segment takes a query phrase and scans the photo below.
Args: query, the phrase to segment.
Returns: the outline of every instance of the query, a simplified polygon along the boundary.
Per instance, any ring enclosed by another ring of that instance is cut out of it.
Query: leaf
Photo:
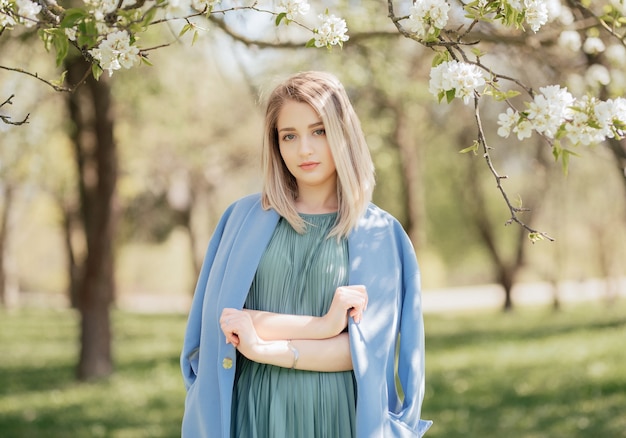
[[[95,46],[97,41],[98,32],[96,27],[96,23],[92,20],[85,20],[78,23],[77,39],[77,43],[79,47],[85,47],[83,46],[91,47]]]
[[[192,41],[192,45],[194,45],[197,41],[199,37],[199,32],[196,30],[193,35]]]
[[[63,62],[67,55],[69,47],[69,42],[63,30],[59,29],[63,34],[56,33],[53,37],[53,42],[57,53],[56,60],[56,66],[59,67]]]
[[[52,84],[57,86],[61,87],[65,81],[66,75],[67,75],[67,71],[63,71],[59,79],[51,81]]]
[[[308,48],[312,48],[316,47],[315,44],[315,38],[311,38],[306,44],[305,47]]]
[[[275,25],[278,26],[279,26],[282,20],[286,18],[287,14],[286,12],[283,12],[279,14],[278,15],[276,18]],[[289,24],[289,22],[290,21],[286,20],[286,24]]]
[[[487,53],[485,51],[484,53],[481,49],[477,48],[472,48],[472,50],[471,50],[474,55],[479,58]]]
[[[59,26],[62,28],[71,28],[75,26],[78,22],[82,20],[88,15],[86,10],[78,8],[71,8],[66,10],[62,21]]]
[[[193,25],[189,23],[187,23],[187,24],[183,26],[179,33],[179,37],[181,37],[185,34],[192,29],[193,29]]]
[[[450,89],[452,90],[446,90],[446,95],[447,103],[449,103],[454,99],[455,95],[455,89]]]
[[[561,151],[562,151],[559,141],[555,142],[554,143],[552,147],[552,154],[556,162],[557,161],[558,161],[561,155]]]
[[[437,52],[433,58],[432,62],[431,67],[435,67],[449,60],[449,56],[448,52]]]
[[[475,155],[477,155],[477,152],[479,148],[479,142],[476,140],[475,139],[472,145],[461,150],[459,153],[464,154],[470,152],[471,152]]]
[[[536,242],[544,240],[544,236],[540,233],[536,232],[530,232],[528,236],[532,243],[536,243]]]
[[[519,91],[515,90],[509,90],[505,92],[506,98],[512,98],[517,96],[521,94]]]
[[[51,36],[48,30],[40,29],[39,28],[38,33],[38,34],[41,40],[43,41],[45,50],[49,53],[51,41]]]
[[[103,72],[102,68],[97,64],[95,63],[93,64],[92,65],[92,74],[94,78],[94,79],[99,80],[99,79]]]

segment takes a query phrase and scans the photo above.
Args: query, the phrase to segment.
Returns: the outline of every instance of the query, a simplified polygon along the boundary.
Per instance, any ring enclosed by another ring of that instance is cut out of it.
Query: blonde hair
[[[298,195],[297,182],[284,163],[279,150],[277,127],[277,120],[284,103],[288,100],[309,104],[319,115],[323,121],[330,150],[334,159],[337,175],[338,219],[328,236],[346,237],[356,225],[370,202],[375,183],[372,159],[358,118],[343,86],[335,76],[329,73],[309,71],[299,73],[289,78],[277,86],[268,98],[265,120],[265,132],[262,153],[263,185],[262,194],[262,204],[265,209],[273,208],[290,223],[297,232],[302,233],[306,231],[306,222],[298,213],[295,207],[295,200]]]

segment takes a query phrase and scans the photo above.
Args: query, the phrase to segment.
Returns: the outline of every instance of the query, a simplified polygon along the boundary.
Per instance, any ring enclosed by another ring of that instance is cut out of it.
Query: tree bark
[[[615,160],[617,170],[620,174],[626,192],[626,141],[613,138],[607,140],[608,145],[612,152]]]
[[[402,179],[405,190],[403,193],[404,199],[404,204],[407,210],[407,233],[416,247],[420,248],[426,245],[425,228],[421,225],[425,224],[424,197],[422,186],[422,175],[421,166],[419,158],[419,145],[415,143],[415,139],[410,137],[407,132],[407,122],[406,113],[401,104],[391,102],[387,102],[388,107],[394,112],[395,118],[394,136],[393,141],[394,146],[398,148],[401,160]]]
[[[77,306],[81,317],[80,356],[76,372],[80,381],[106,376],[113,372],[111,344],[110,307],[115,297],[113,243],[115,218],[113,205],[117,175],[117,154],[113,131],[114,123],[110,85],[105,74],[97,82],[90,75],[85,84],[68,96],[68,105],[71,118],[74,124],[72,136],[78,173],[81,208],[87,251],[86,257],[80,271],[82,275],[77,292]],[[70,83],[78,83],[90,66],[81,57],[66,59],[67,78]]]
[[[5,256],[9,225],[9,214],[13,197],[13,188],[10,182],[4,183],[3,194],[4,203],[0,219],[0,305],[8,307],[7,286],[7,276],[5,266]]]

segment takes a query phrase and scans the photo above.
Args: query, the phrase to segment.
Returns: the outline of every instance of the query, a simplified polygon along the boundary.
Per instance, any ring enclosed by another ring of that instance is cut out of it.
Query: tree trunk
[[[394,111],[395,117],[394,142],[399,151],[401,162],[402,178],[404,189],[404,204],[407,209],[407,233],[410,237],[414,245],[419,248],[425,246],[426,242],[425,228],[421,225],[425,223],[424,216],[424,195],[421,182],[421,167],[419,157],[419,145],[415,143],[415,139],[410,137],[407,132],[407,125],[406,112],[400,104],[393,104],[388,101],[388,106]]]
[[[626,141],[613,138],[607,140],[608,145],[612,152],[616,163],[616,167],[622,178],[622,182],[624,183],[624,188],[626,191]]]
[[[110,306],[114,299],[114,262],[112,241],[114,236],[114,216],[113,205],[117,173],[117,157],[113,131],[114,122],[113,117],[110,86],[104,74],[97,82],[90,75],[85,84],[67,98],[71,119],[75,123],[72,137],[78,171],[81,211],[87,247],[86,257],[80,271],[82,276],[77,293],[77,304],[81,319],[81,349],[76,376],[83,381],[108,375],[113,371],[111,348]],[[81,58],[67,58],[66,63],[68,82],[78,83],[90,66]]]
[[[508,312],[513,310],[512,290],[515,282],[515,278],[516,274],[519,269],[519,266],[508,267],[505,263],[501,263],[497,267],[499,271],[498,278],[499,283],[503,288],[505,297],[503,305],[503,311]]]
[[[69,298],[71,307],[78,310],[78,302],[79,288],[81,280],[80,267],[74,247],[72,243],[72,236],[76,219],[76,212],[61,199],[58,201],[63,215],[62,221],[65,249],[66,247],[67,261],[68,285],[67,291]]]
[[[0,305],[8,307],[7,286],[7,274],[5,268],[5,256],[9,225],[9,214],[12,202],[13,189],[10,182],[6,182],[3,187],[3,195],[4,203],[1,214],[0,221]]]

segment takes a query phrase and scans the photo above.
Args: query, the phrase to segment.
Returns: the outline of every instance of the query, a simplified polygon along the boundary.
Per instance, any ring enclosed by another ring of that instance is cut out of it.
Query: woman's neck
[[[319,214],[335,212],[338,210],[338,201],[336,189],[331,192],[332,193],[317,191],[300,190],[298,196],[295,201],[296,210],[300,213],[311,214]]]

